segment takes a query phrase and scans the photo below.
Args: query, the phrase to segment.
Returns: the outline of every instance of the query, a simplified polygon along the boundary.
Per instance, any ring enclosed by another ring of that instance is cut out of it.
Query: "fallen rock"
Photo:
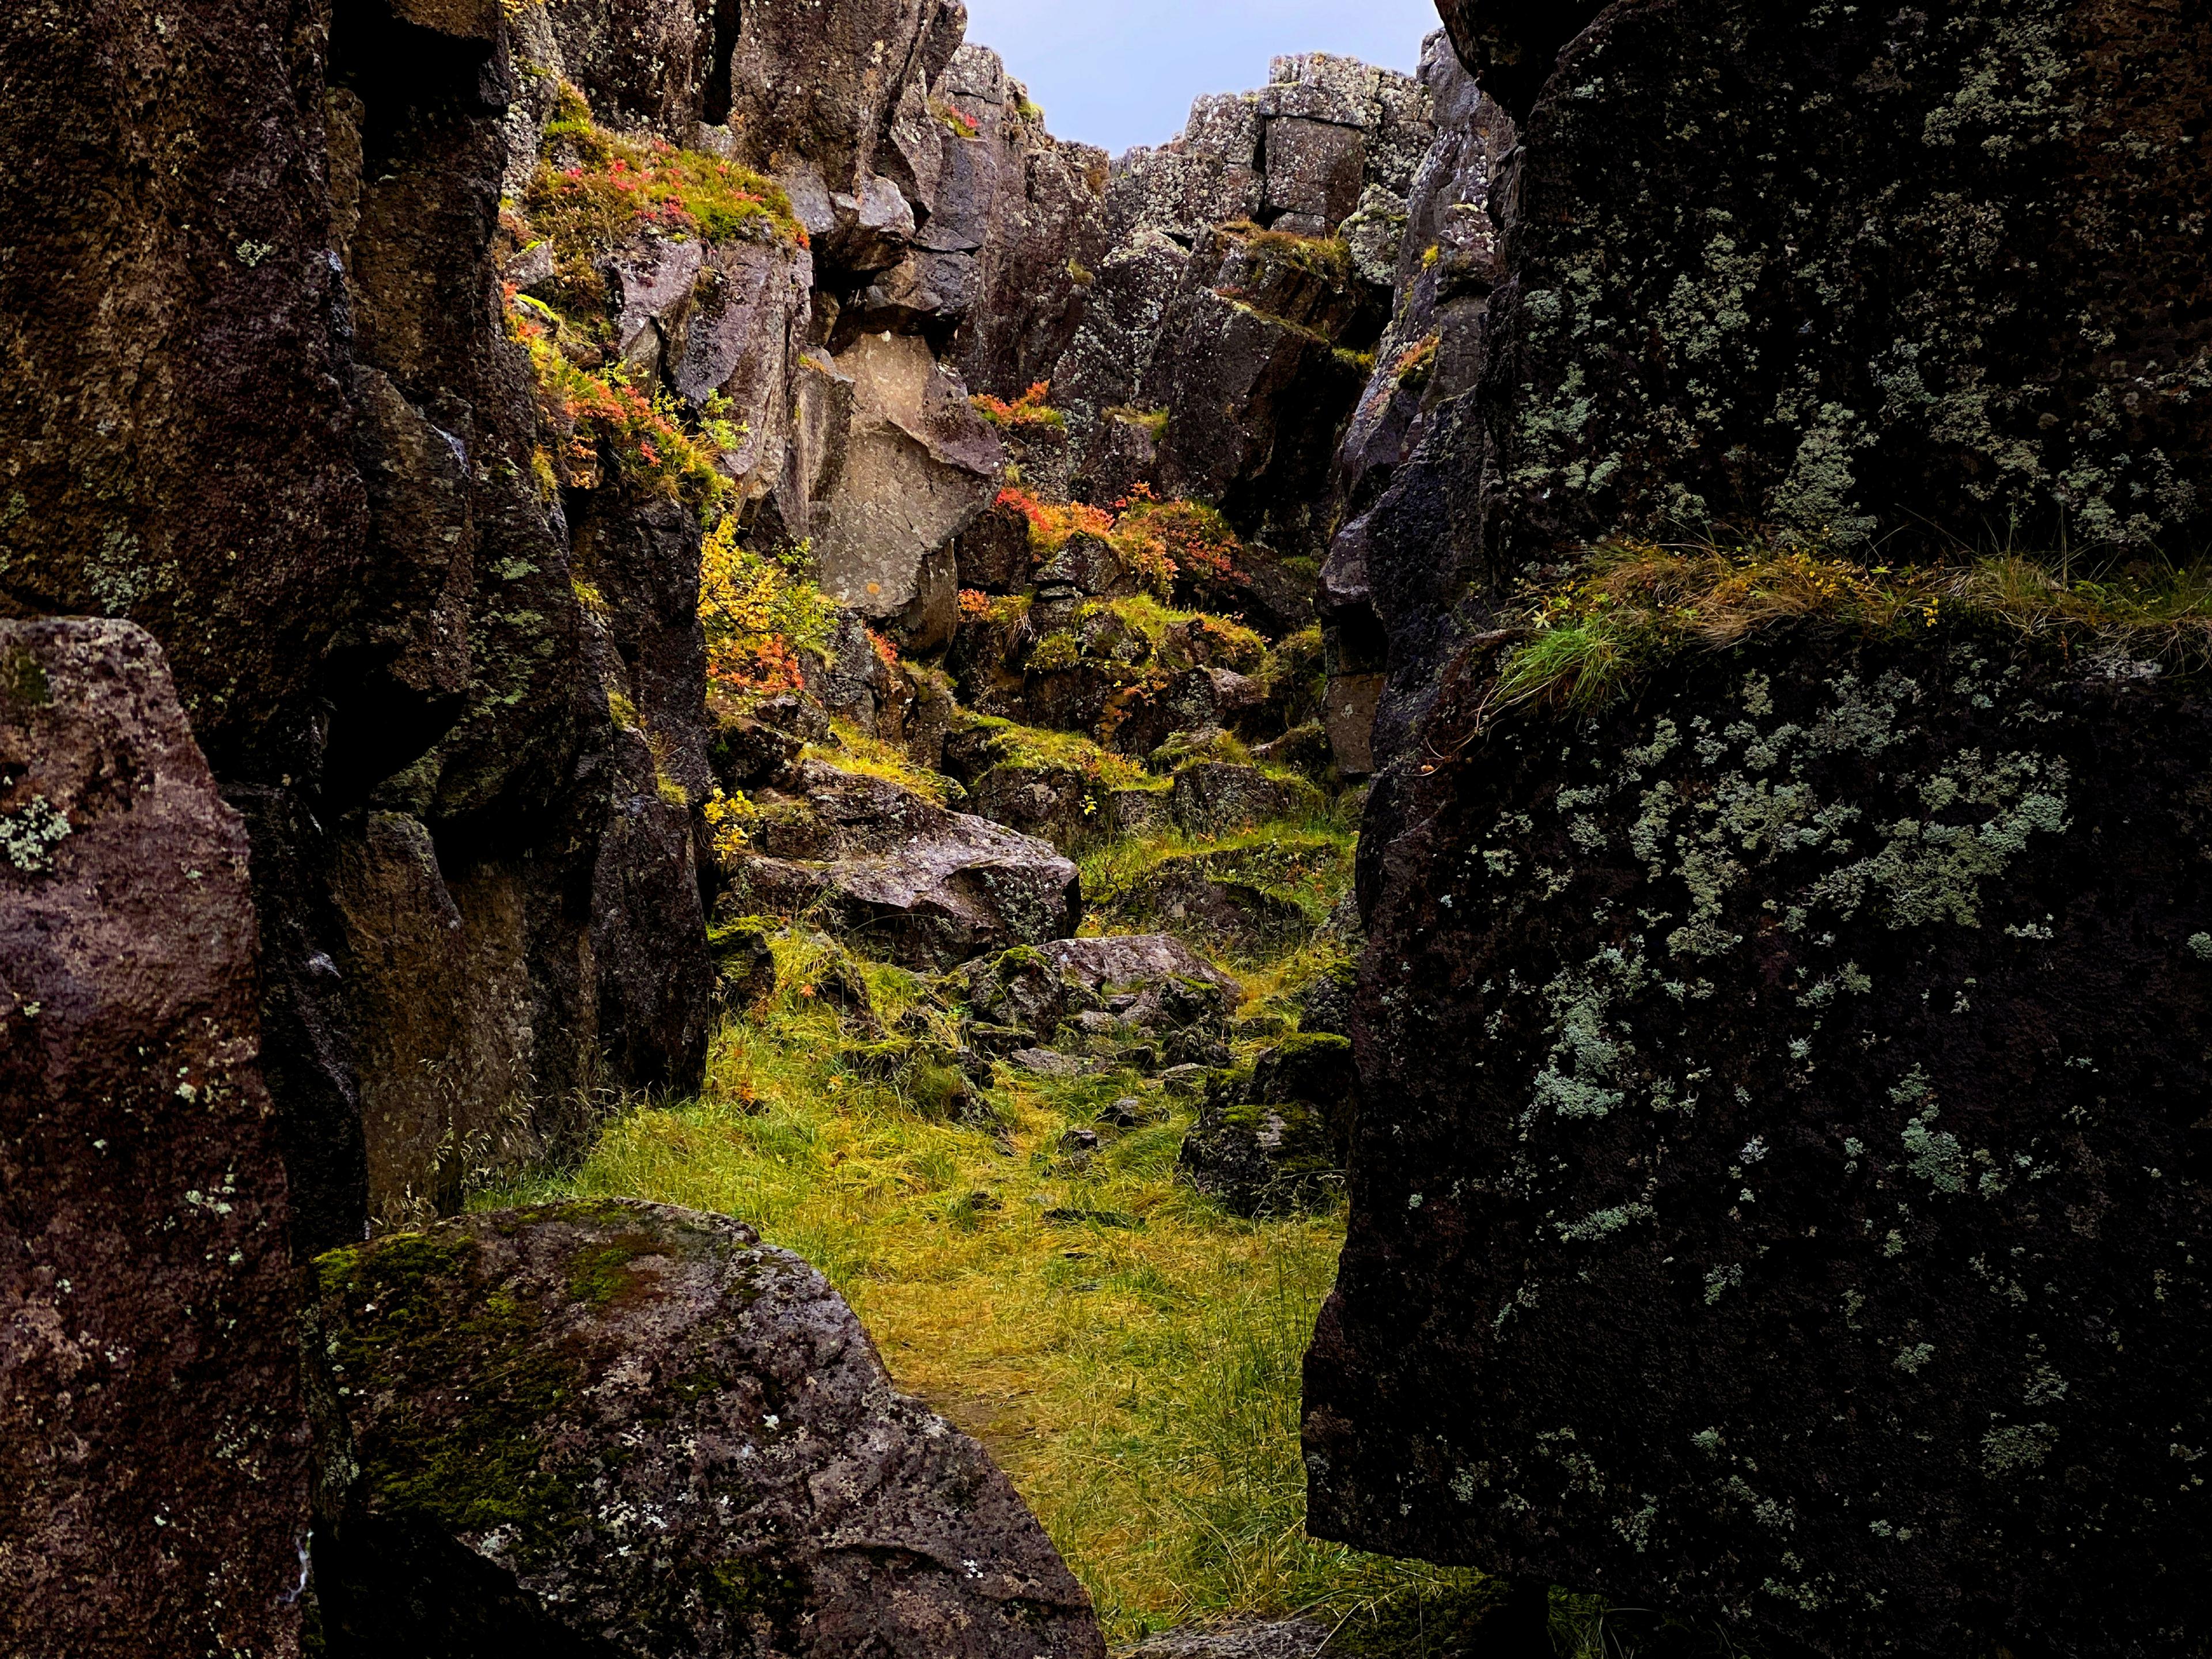
[[[277,1127],[257,1066],[256,930],[241,820],[221,799],[188,727],[161,653],[145,632],[122,621],[0,623],[0,1650],[25,1656],[296,1652],[308,1498],[306,1420],[296,1371],[296,1303]]]
[[[318,1364],[320,1458],[315,1584],[333,1655],[453,1650],[526,1632],[538,1650],[627,1655],[870,1652],[923,1659],[1095,1659],[1104,1651],[1086,1598],[1012,1488],[975,1443],[895,1389],[862,1328],[817,1272],[732,1219],[611,1200],[473,1215],[319,1257],[310,1351]]]
[[[1217,1073],[1208,1085],[1205,1106],[1186,1137],[1178,1158],[1178,1169],[1197,1187],[1239,1215],[1257,1216],[1325,1207],[1342,1194],[1345,1164],[1358,1116],[1358,1081],[1349,1040],[1332,1035],[1291,1036],[1261,1056],[1253,1067]]]
[[[728,872],[733,904],[785,917],[816,912],[842,933],[867,938],[871,950],[910,965],[944,968],[995,948],[1041,942],[1072,933],[1080,915],[1080,881],[1075,866],[1048,845],[973,816],[951,812],[899,784],[807,760],[793,769],[791,794],[769,791],[761,797],[763,853],[740,854]]]
[[[1176,983],[1202,988],[1218,1018],[1225,1018],[1243,995],[1240,982],[1172,934],[1110,935],[1054,940],[1041,947],[1041,953],[1064,976],[1106,998],[1127,992],[1139,994],[1122,1016],[1132,1023],[1146,1023],[1146,997],[1156,1006],[1164,988]]]
[[[854,610],[878,621],[899,617],[918,601],[935,598],[949,613],[957,574],[951,543],[994,501],[1004,462],[1003,447],[974,410],[957,376],[939,364],[920,337],[868,333],[839,356],[836,368],[854,381],[852,423],[835,489],[822,506],[813,547],[823,589]],[[929,619],[950,637],[950,614]]]
[[[1322,812],[1327,804],[1319,789],[1302,778],[1275,778],[1252,766],[1219,763],[1200,763],[1182,768],[1173,777],[1172,808],[1177,824],[1193,838],[1205,838],[1271,820],[1309,817]]]
[[[1021,946],[963,965],[957,976],[973,1018],[988,1025],[1030,1033],[1040,1044],[1048,1043],[1062,1023],[1100,1006],[1094,988],[1061,969],[1048,949]]]
[[[1317,1534],[1533,1577],[1824,1654],[2187,1651],[2212,1635],[2199,1585],[2212,1581],[2212,1492],[2179,1466],[2212,1436],[2204,1389],[2207,1022],[2212,1019],[2212,900],[2202,764],[2212,712],[2195,680],[2023,652],[1964,624],[1898,644],[1795,635],[1664,664],[1611,711],[1589,722],[1534,714],[1478,729],[1486,678],[1470,674],[1428,728],[1442,765],[1370,804],[1374,928],[1352,1017],[1364,1085],[1343,1273],[1307,1359],[1305,1445]]]
[[[743,921],[715,923],[708,928],[708,950],[714,964],[717,1000],[725,1009],[741,1010],[750,1006],[775,992],[778,974],[767,927],[754,918]]]
[[[1252,950],[1308,937],[1316,924],[1297,899],[1255,880],[1242,878],[1235,857],[1217,853],[1198,853],[1165,857],[1112,897],[1117,915],[1170,923],[1218,947]]]

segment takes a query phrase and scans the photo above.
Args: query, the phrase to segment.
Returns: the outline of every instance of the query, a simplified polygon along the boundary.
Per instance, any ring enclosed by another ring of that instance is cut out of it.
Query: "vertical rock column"
[[[210,1651],[260,1659],[296,1653],[307,1522],[307,1447],[298,1381],[284,1182],[271,1109],[257,1067],[256,929],[241,822],[218,796],[156,645],[136,625],[112,621],[0,623],[0,1651],[58,1659]]]

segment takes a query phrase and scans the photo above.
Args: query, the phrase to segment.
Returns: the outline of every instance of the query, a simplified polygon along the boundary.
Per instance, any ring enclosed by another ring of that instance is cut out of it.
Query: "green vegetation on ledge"
[[[1977,628],[2070,656],[2140,659],[2167,670],[2192,670],[2212,661],[2212,583],[2199,568],[2128,572],[2106,580],[2069,580],[2042,563],[2013,556],[1984,557],[1967,563],[1905,568],[1867,565],[1793,547],[1677,550],[1623,541],[1595,548],[1566,583],[1530,593],[1521,638],[1504,661],[1491,697],[1496,708],[1534,703],[1584,712],[1608,706],[1661,662],[1689,650],[1723,650],[1764,633],[1792,626],[1873,637],[1914,635],[1940,628]]]

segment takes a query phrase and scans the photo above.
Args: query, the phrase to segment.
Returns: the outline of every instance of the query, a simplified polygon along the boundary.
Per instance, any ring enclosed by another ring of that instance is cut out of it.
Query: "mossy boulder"
[[[777,973],[768,925],[753,917],[738,921],[717,922],[708,929],[708,947],[714,964],[718,999],[726,1008],[747,1008],[773,994],[776,988]]]
[[[474,1215],[321,1256],[307,1343],[318,1397],[320,1479],[313,1565],[327,1651],[333,1656],[532,1650],[635,1656],[857,1652],[981,1659],[1098,1659],[1104,1650],[1087,1599],[1013,1490],[976,1443],[896,1391],[857,1321],[816,1271],[732,1220],[640,1203],[606,1200]]]
[[[1352,1018],[1364,1084],[1343,1270],[1307,1361],[1305,1437],[1314,1530],[1375,1550],[1525,1575],[1834,1656],[2188,1653],[2211,1639],[2212,1496],[2194,1461],[2212,1444],[2203,1372],[2212,1306],[2203,1243],[2212,1224],[2212,708],[2201,683],[2129,659],[2020,655],[2019,640],[1942,624],[1902,642],[1796,635],[1657,665],[1636,696],[1591,719],[1497,714],[1480,672],[1458,682],[1429,730],[1437,765],[1370,805],[1370,941]]]
[[[1217,1072],[1208,1085],[1206,1103],[1178,1154],[1178,1168],[1192,1183],[1237,1213],[1255,1216],[1324,1208],[1343,1192],[1345,1159],[1358,1110],[1358,1084],[1349,1041],[1334,1036],[1300,1036],[1287,1038],[1250,1066]]]

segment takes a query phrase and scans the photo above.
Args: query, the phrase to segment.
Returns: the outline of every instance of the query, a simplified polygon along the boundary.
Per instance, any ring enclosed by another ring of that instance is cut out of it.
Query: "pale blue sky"
[[[1055,136],[1096,143],[1118,153],[1133,143],[1160,143],[1179,132],[1193,98],[1202,93],[1242,91],[1264,84],[1273,56],[1314,50],[1340,52],[1410,72],[1417,66],[1422,39],[1439,26],[1433,0],[969,0],[968,40],[998,50],[1012,76],[1025,82]]]

